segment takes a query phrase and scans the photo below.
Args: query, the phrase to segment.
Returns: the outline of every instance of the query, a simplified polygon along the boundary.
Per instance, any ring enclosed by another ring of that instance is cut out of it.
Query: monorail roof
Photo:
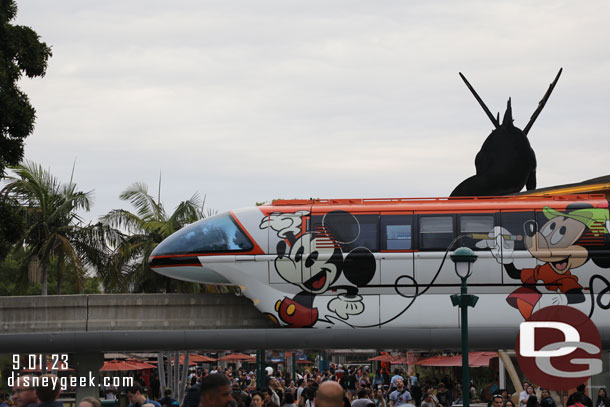
[[[598,207],[607,207],[609,202],[605,200],[604,194],[572,194],[568,195],[518,195],[491,197],[462,197],[408,198],[367,198],[345,199],[307,199],[275,200],[270,206],[275,208],[280,207],[308,207],[322,211],[327,208],[333,210],[348,206],[352,210],[359,209],[365,211],[386,211],[390,209],[395,210],[448,210],[477,210],[484,209],[488,210],[509,209],[530,209],[541,208],[545,206],[564,207],[571,203],[586,202]]]

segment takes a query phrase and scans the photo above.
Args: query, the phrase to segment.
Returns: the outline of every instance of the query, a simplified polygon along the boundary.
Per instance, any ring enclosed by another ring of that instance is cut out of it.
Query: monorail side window
[[[381,217],[382,249],[385,250],[412,250],[412,215],[382,215]]]
[[[333,211],[323,216],[315,215],[311,217],[311,225],[310,230],[314,232],[326,234],[341,245],[342,249],[347,252],[357,247],[365,247],[374,252],[379,252],[379,247],[378,230],[379,216],[371,214],[363,215],[356,215],[343,211]]]
[[[510,232],[510,236],[514,243],[514,250],[526,250],[524,242],[525,241],[524,230],[524,226],[526,222],[535,220],[535,211],[507,212],[502,211],[500,216],[501,220],[501,226]]]
[[[463,238],[458,242],[459,246],[465,246],[475,250],[482,250],[476,247],[476,242],[477,242],[488,237],[489,232],[494,228],[494,214],[470,214],[468,215],[461,215],[458,217],[459,221],[459,235]]]
[[[423,215],[419,217],[420,245],[420,250],[446,250],[450,244],[454,237],[454,217],[450,215],[429,216]]]

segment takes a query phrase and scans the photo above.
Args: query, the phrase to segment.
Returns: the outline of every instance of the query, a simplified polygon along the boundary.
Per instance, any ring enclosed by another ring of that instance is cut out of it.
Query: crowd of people
[[[130,387],[121,390],[126,393],[130,407],[324,407],[320,397],[325,401],[327,396],[321,390],[326,388],[330,393],[340,392],[340,404],[335,407],[450,407],[461,402],[461,384],[453,381],[447,376],[440,380],[434,379],[421,382],[419,375],[396,369],[391,376],[387,370],[380,369],[371,375],[366,367],[345,368],[339,365],[322,372],[314,368],[292,378],[286,372],[276,371],[268,367],[258,388],[255,373],[244,369],[223,369],[219,367],[209,370],[192,371],[188,378],[188,386],[182,403],[175,399],[171,389],[166,389],[162,395],[158,386],[145,387],[138,380]],[[0,407],[63,407],[62,401],[58,401],[60,389],[38,386],[25,385],[23,376],[15,381],[12,397],[0,400]],[[525,381],[517,402],[506,390],[497,390],[489,402],[489,407],[559,407],[559,400],[555,400],[547,389],[537,388]],[[565,407],[610,407],[605,388],[600,389],[595,402],[585,394],[585,386],[581,384],[565,403]],[[102,407],[99,399],[90,396],[78,401],[77,407]],[[476,389],[470,386],[471,399],[475,399]]]

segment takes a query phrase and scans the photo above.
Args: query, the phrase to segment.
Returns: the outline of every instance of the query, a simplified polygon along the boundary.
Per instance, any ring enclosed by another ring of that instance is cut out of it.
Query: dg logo
[[[544,388],[557,391],[571,389],[588,380],[591,376],[602,372],[601,349],[601,339],[598,329],[588,316],[576,309],[566,306],[550,306],[536,312],[525,322],[521,323],[516,342],[516,349],[517,359],[522,371],[532,382]]]

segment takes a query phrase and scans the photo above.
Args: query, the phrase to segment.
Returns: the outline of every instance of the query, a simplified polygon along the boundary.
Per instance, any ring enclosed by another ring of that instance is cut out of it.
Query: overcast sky
[[[515,124],[522,129],[561,66],[565,70],[549,102],[528,136],[538,158],[538,186],[545,187],[609,174],[610,128],[610,3],[606,1],[314,1],[267,0],[253,1],[145,1],[19,0],[17,23],[32,27],[53,50],[46,77],[21,81],[37,112],[36,129],[26,142],[26,158],[42,164],[66,182],[76,157],[75,180],[81,190],[95,190],[95,204],[86,219],[95,219],[114,208],[132,209],[118,198],[121,191],[138,180],[147,183],[155,196],[160,170],[162,174],[161,198],[169,211],[196,192],[207,195],[207,207],[223,211],[277,198],[318,198],[447,196],[458,183],[475,173],[474,157],[493,126],[457,74],[463,72],[493,112],[504,111],[508,97],[512,97]]]

